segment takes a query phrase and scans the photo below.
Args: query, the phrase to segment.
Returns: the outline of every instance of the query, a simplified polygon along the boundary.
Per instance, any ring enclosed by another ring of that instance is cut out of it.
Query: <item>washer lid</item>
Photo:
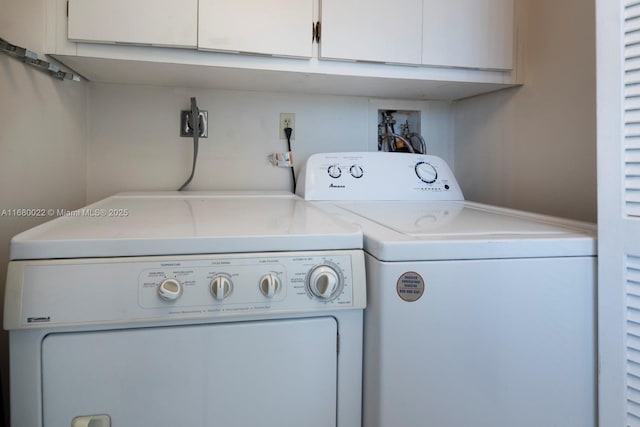
[[[76,211],[57,213],[60,217],[15,236],[11,242],[10,256],[11,260],[190,254],[225,253],[268,251],[330,250],[362,248],[362,235],[358,228],[343,222],[292,194],[281,192],[262,193],[234,192],[168,192],[164,193],[125,193],[113,196]]]
[[[365,250],[377,258],[386,261],[503,258],[569,256],[591,256],[596,254],[594,227],[589,224],[468,202],[371,201],[367,202],[342,202],[336,205],[341,209],[332,212],[343,219],[359,225],[363,230],[365,241]]]

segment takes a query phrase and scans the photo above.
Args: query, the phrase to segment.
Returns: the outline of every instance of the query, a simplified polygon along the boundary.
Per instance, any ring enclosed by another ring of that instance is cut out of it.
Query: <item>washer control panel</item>
[[[47,327],[66,325],[127,323],[145,321],[162,321],[168,319],[196,319],[234,316],[239,317],[264,316],[325,311],[364,309],[366,302],[364,255],[362,250],[340,250],[333,251],[283,252],[181,256],[29,261],[11,262],[9,270],[10,282],[22,288],[15,294],[22,296],[18,305],[5,316],[5,325],[13,329]]]
[[[436,156],[406,153],[374,152],[364,152],[360,153],[327,153],[315,154],[309,157],[300,176],[296,193],[308,200],[433,200],[456,201],[464,200],[461,190],[451,170],[444,160]]]

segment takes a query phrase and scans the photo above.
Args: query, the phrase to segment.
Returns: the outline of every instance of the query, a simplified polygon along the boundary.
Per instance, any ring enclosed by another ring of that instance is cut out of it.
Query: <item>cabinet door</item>
[[[427,65],[490,69],[513,69],[514,11],[514,0],[424,0],[423,17],[423,49],[422,62]]]
[[[147,44],[162,46],[179,47],[197,47],[197,18],[198,0],[178,0],[158,2],[153,0],[69,0],[68,25],[68,36],[69,40],[110,43]]]
[[[393,2],[378,0],[322,0],[321,9],[321,25],[320,56],[324,58],[410,64],[421,64],[422,13],[422,0],[397,0]]]
[[[312,57],[313,0],[280,0],[262,1],[256,0],[236,2],[227,0],[199,0],[198,49],[243,52],[281,56]]]

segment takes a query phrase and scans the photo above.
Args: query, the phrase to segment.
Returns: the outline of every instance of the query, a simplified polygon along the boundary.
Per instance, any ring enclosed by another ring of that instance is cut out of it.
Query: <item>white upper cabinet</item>
[[[198,36],[198,49],[254,53],[281,56],[304,57],[308,58],[312,56],[313,0],[272,0],[268,1],[254,0],[237,1],[221,0],[199,0]]]
[[[422,63],[426,65],[437,66],[505,70],[513,69],[514,57],[514,0],[424,0],[423,12]]]
[[[422,0],[321,0],[321,27],[320,58],[366,61],[417,65],[421,63],[422,15]],[[449,0],[437,0],[446,5]]]
[[[165,1],[160,3],[154,0],[69,0],[68,7],[68,40],[107,43],[118,43],[193,48],[197,47],[197,26],[198,0]]]
[[[353,0],[68,0],[43,0],[46,6],[46,52],[91,81],[211,88],[227,88],[273,91],[285,91],[407,99],[458,99],[521,84],[523,56],[514,47],[514,10],[518,20],[522,19],[518,0]],[[320,40],[313,42],[313,22],[320,22]]]

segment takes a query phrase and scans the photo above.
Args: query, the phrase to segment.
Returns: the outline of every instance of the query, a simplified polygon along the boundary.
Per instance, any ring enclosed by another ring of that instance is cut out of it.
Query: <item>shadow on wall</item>
[[[523,86],[461,101],[454,106],[455,134],[455,155],[456,175],[468,200],[594,222],[596,218],[596,154],[595,121],[590,119],[595,116],[595,103],[584,99],[563,99],[557,100],[534,87]]]

